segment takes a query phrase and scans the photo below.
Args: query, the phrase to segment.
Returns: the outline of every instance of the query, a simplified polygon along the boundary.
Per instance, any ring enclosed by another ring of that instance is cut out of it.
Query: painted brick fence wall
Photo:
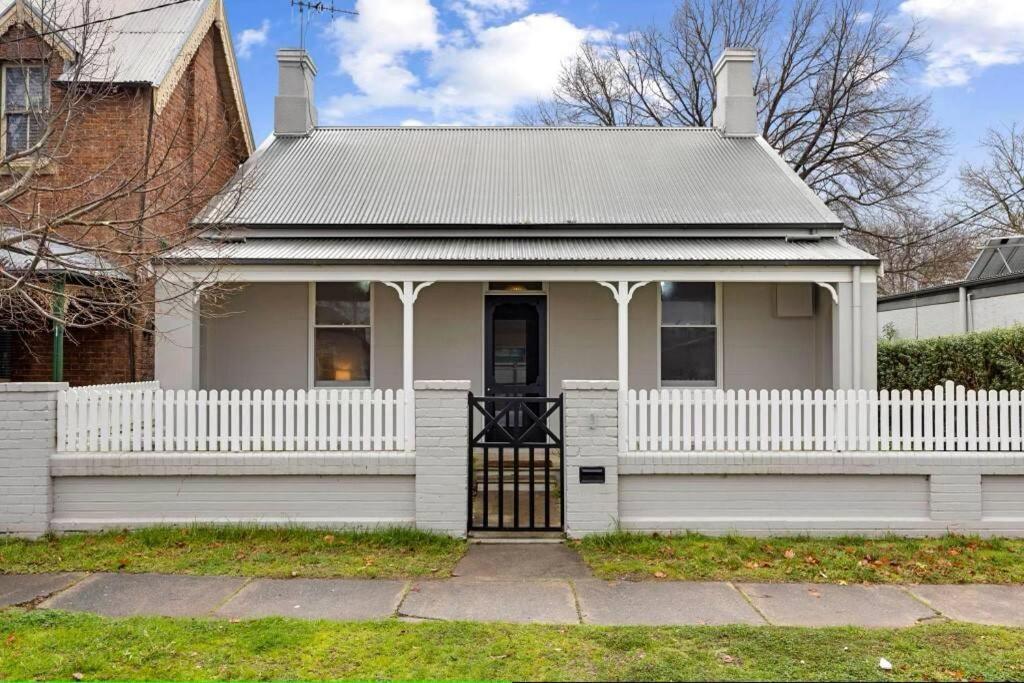
[[[126,453],[56,452],[57,395],[65,384],[0,384],[0,532],[25,535],[167,523],[282,523],[332,527],[415,526],[456,536],[466,535],[468,474],[467,381],[417,382],[415,405],[417,440],[415,453],[314,451],[181,453],[167,452]],[[932,535],[950,532],[1024,536],[1024,453],[981,451],[912,452],[752,451],[619,452],[618,386],[614,381],[565,381],[565,529],[572,538],[621,528],[642,532],[684,532],[764,534],[883,534]],[[604,468],[604,483],[580,483],[581,467]]]

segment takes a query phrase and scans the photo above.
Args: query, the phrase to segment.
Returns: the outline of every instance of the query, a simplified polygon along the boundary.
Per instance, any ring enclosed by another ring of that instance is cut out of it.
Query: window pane
[[[27,100],[26,95],[25,72],[24,68],[5,68],[6,79],[5,106],[7,111],[26,111]]]
[[[355,283],[320,283],[316,285],[316,293],[317,297],[315,321],[317,325],[370,325],[370,282],[357,282]]]
[[[328,328],[315,330],[316,384],[339,382],[347,382],[370,383],[370,330],[366,328]]]
[[[666,382],[695,382],[712,383],[716,381],[716,328],[663,327],[661,331],[661,346],[662,380]]]
[[[662,282],[661,287],[662,309],[662,323],[670,325],[715,325],[715,283],[696,283]]]
[[[46,69],[42,67],[33,67],[28,69],[29,81],[28,87],[29,101],[30,108],[34,111],[40,111],[45,108],[46,94],[45,84],[46,80]]]
[[[23,151],[28,148],[28,115],[19,114],[6,116],[6,126],[7,130],[6,139],[6,148],[5,150],[7,154]]]

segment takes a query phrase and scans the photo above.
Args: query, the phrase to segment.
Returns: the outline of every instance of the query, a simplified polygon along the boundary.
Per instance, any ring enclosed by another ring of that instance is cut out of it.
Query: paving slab
[[[575,582],[582,618],[585,623],[605,625],[713,625],[744,624],[763,625],[765,621],[739,592],[729,584],[692,582],[609,582],[590,579]]]
[[[575,551],[560,543],[517,543],[513,544],[474,544],[469,546],[466,554],[452,571],[454,576],[472,578],[520,579],[586,578],[593,576],[589,569]]]
[[[31,602],[46,597],[69,587],[84,577],[85,573],[60,573],[54,574],[0,575],[0,608]]]
[[[567,581],[546,579],[524,581],[456,578],[444,581],[425,581],[414,584],[399,608],[399,614],[405,617],[429,619],[495,622],[567,624],[580,623],[572,590]]]
[[[818,627],[829,626],[898,627],[912,626],[920,620],[938,616],[935,612],[898,587],[890,586],[879,586],[812,584],[739,584],[738,588],[745,594],[770,623],[777,625]]]
[[[208,615],[244,584],[246,579],[237,577],[140,574],[95,574],[40,604],[40,608],[88,612],[114,617],[142,615],[185,617]]]
[[[983,624],[1024,627],[1024,586],[1012,585],[921,585],[908,587],[909,591],[926,602],[939,612],[953,620]]]
[[[215,616],[241,619],[281,616],[303,619],[323,619],[345,621],[382,619],[394,616],[406,588],[406,583],[401,581],[309,579],[262,579],[251,581],[217,610]]]

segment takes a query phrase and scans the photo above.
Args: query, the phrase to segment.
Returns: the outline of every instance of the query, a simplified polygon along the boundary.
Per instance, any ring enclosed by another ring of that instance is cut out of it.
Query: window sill
[[[36,163],[33,159],[20,159],[11,163],[0,166],[0,176],[5,176],[22,175],[31,170]],[[48,175],[56,173],[56,165],[53,160],[43,156],[34,172],[38,174]]]

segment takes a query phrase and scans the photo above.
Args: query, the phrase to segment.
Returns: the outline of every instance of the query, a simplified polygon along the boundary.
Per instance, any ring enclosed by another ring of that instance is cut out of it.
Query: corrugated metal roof
[[[109,261],[86,248],[48,239],[46,245],[46,250],[33,272],[39,274],[49,273],[66,274],[82,279],[128,279],[124,271]],[[23,235],[8,229],[0,229],[0,238],[7,242],[7,247],[0,247],[0,267],[9,272],[18,273],[29,269],[40,250],[39,241],[36,237]]]
[[[594,263],[668,264],[673,263],[878,263],[876,258],[840,240],[798,241],[788,242],[782,238],[481,238],[403,238],[252,239],[242,242],[217,243],[205,242],[173,252],[166,259],[180,262],[283,263],[346,263],[369,264],[425,263]]]
[[[192,0],[181,4],[164,7],[98,24],[91,29],[90,39],[95,48],[86,48],[92,55],[88,73],[89,80],[108,82],[160,84],[168,72],[212,0]],[[65,0],[55,5],[51,0],[41,5],[39,0],[23,0],[26,5],[45,18],[49,24],[60,26],[77,26],[87,21],[95,21],[166,4],[169,0],[88,0],[88,12],[84,10],[86,0]],[[82,35],[81,30],[73,29],[58,34],[78,51]],[[17,0],[8,0],[2,3],[0,14],[6,13]]]
[[[409,127],[319,128],[305,138],[275,138],[245,165],[237,178],[239,194],[232,193],[205,213],[202,221],[250,225],[598,225],[607,224],[654,225],[838,226],[840,222],[765,142],[755,138],[725,138],[715,129],[679,128]]]

